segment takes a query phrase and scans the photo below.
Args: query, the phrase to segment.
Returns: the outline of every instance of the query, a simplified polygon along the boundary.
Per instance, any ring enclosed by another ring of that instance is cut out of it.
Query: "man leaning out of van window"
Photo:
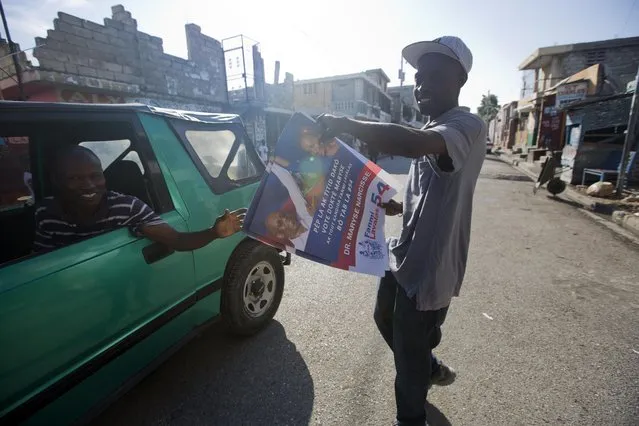
[[[217,239],[231,236],[242,229],[246,208],[230,212],[226,210],[224,214],[216,219],[212,227],[198,232],[179,232],[166,223],[147,205],[136,197],[107,190],[100,160],[91,150],[80,146],[74,146],[61,153],[56,159],[53,165],[53,182],[56,196],[45,198],[36,212],[36,232],[33,251],[40,252],[53,250],[127,226],[134,234],[162,244],[176,251],[191,251],[202,247]]]

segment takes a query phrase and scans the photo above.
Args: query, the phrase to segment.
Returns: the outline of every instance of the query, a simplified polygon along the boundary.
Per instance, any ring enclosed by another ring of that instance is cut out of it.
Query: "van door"
[[[3,251],[0,267],[0,399],[0,417],[15,419],[45,406],[85,379],[171,318],[180,307],[192,301],[195,289],[192,252],[172,253],[144,239],[133,236],[128,229],[119,229],[44,254],[34,255],[22,246]],[[23,111],[5,114],[0,119],[0,137],[9,142],[9,148],[0,159],[0,182],[12,182],[2,187],[2,214],[0,220],[20,229],[13,229],[16,236],[9,245],[32,237],[34,232],[33,212],[42,198],[52,193],[48,172],[56,152],[66,144],[80,144],[92,150],[102,161],[108,188],[136,196],[151,206],[165,221],[178,230],[187,231],[186,221],[175,209],[149,143],[135,114],[119,112],[41,112]],[[27,172],[32,178],[32,188],[27,188],[22,181]],[[28,149],[12,145],[12,140],[28,145]],[[92,389],[96,395],[102,395],[106,389]],[[14,166],[5,169],[4,163],[9,161]],[[149,360],[158,354],[148,354]],[[14,152],[20,159],[11,158]]]
[[[163,148],[174,150],[164,156],[172,170],[181,171],[174,174],[175,181],[189,208],[189,226],[193,229],[201,229],[211,225],[214,218],[223,213],[225,209],[231,210],[248,207],[253,197],[265,168],[247,137],[241,123],[207,123],[175,119],[168,121],[180,140],[173,138],[172,143],[164,143]],[[240,233],[226,239],[215,241],[194,253],[197,290],[209,288],[219,289],[221,282],[229,258],[239,242],[247,236]],[[167,120],[145,114],[141,119],[149,134],[166,133]]]

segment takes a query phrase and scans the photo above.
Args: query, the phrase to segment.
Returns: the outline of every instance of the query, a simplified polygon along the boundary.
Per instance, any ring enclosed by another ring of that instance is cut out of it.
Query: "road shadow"
[[[579,203],[565,198],[551,195],[546,195],[547,199],[564,204],[568,205],[575,208],[579,208],[579,209],[583,208],[582,204]]]
[[[430,426],[451,426],[450,422],[447,418],[438,408],[427,401],[425,406],[427,415],[427,421]]]
[[[287,338],[284,327],[275,321],[256,336],[248,338],[229,336],[221,325],[215,325],[179,351],[157,370],[96,419],[95,425],[129,424],[144,425],[168,424],[175,425],[209,424],[214,425],[302,425],[310,422],[314,399],[314,385],[308,367],[294,344]]]
[[[495,174],[486,173],[482,173],[479,177],[485,179],[505,180],[508,181],[531,182],[534,180],[523,174],[503,174],[499,173]]]
[[[408,174],[410,167],[411,163],[411,159],[408,158],[395,156],[392,160],[390,157],[386,157],[382,158],[378,161],[378,165],[387,172],[391,174]]]

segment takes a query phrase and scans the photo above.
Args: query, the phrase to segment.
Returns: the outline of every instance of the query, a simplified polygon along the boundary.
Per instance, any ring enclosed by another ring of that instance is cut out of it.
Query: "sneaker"
[[[443,386],[447,386],[451,384],[455,381],[457,373],[451,368],[446,365],[440,361],[439,366],[431,375],[431,385]]]

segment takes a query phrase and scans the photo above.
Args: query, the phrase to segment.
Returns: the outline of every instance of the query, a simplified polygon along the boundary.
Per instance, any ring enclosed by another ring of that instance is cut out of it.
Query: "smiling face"
[[[435,117],[453,107],[457,106],[458,98],[460,90],[466,79],[466,75],[459,63],[453,59],[441,54],[435,53],[430,53],[423,56],[418,62],[418,70],[415,76],[415,97],[419,106],[420,112],[424,115]]]
[[[268,215],[266,219],[266,228],[269,233],[279,240],[293,240],[307,230],[298,222],[297,217],[293,214],[277,211]]]
[[[300,137],[300,148],[314,156],[332,156],[336,154],[339,148],[336,139],[332,139],[323,143],[320,141],[320,136],[311,132],[303,132]]]
[[[94,210],[99,205],[106,193],[106,185],[104,176],[100,161],[91,151],[81,147],[75,147],[61,157],[56,164],[55,177],[55,181],[59,196],[63,204],[72,209],[81,211]]]
[[[303,150],[313,155],[317,156],[321,155],[322,151],[319,136],[311,133],[302,133],[300,140],[300,145]]]

